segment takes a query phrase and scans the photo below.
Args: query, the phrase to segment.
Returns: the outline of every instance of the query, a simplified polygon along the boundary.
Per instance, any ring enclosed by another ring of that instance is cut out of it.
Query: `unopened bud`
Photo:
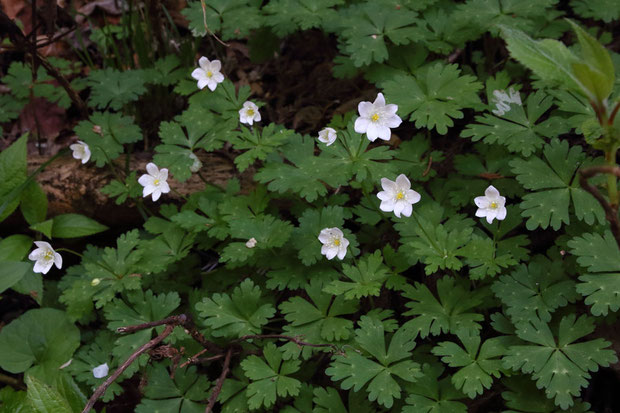
[[[95,287],[99,285],[101,281],[101,279],[97,278],[96,278],[91,281],[91,286]]]
[[[251,239],[247,241],[245,245],[246,245],[247,248],[254,248],[256,246],[257,242],[258,241],[254,238],[251,238]]]

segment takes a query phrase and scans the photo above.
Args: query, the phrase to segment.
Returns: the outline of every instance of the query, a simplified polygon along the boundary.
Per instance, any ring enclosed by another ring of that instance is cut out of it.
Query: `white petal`
[[[98,379],[103,378],[107,376],[109,372],[109,368],[106,362],[103,364],[98,366],[94,368],[93,367],[92,373],[93,371],[93,376]]]
[[[47,242],[43,241],[35,241],[34,243],[37,247],[42,248],[46,250],[53,250],[52,246]]]
[[[259,122],[261,121],[261,117],[260,112],[259,113],[257,109],[255,112],[254,119],[254,121]]]
[[[338,252],[338,248],[328,247],[325,254],[326,258],[329,260],[333,259],[337,254]]]
[[[62,265],[63,262],[62,257],[60,254],[55,252],[54,255],[54,263],[58,269],[61,269]]]
[[[154,178],[150,175],[144,174],[138,179],[139,184],[143,186],[144,187],[148,186],[152,186],[154,182]]]
[[[389,200],[382,201],[380,205],[380,209],[385,212],[390,212],[394,210],[395,206],[395,202],[393,199],[389,199]]]
[[[490,225],[495,218],[496,218],[497,214],[497,210],[494,210],[490,209],[492,210],[487,210],[486,220]]]
[[[487,214],[487,210],[482,208],[480,208],[476,211],[475,216],[478,217],[485,217]]]
[[[161,181],[166,181],[168,178],[168,173],[169,173],[167,168],[163,168],[159,170],[158,177]]]
[[[373,105],[378,106],[384,107],[386,104],[384,96],[381,92],[379,92],[374,102],[373,101]]]
[[[84,155],[82,159],[82,164],[84,164],[88,162],[91,156],[91,152],[88,145],[84,144]]]
[[[384,113],[386,113],[388,115],[395,115],[398,110],[398,106],[395,104],[386,104],[384,108]]]
[[[224,81],[224,75],[218,72],[219,73],[214,73],[212,78],[216,83],[220,83]]]
[[[53,264],[53,260],[39,260],[35,262],[33,270],[36,274],[37,273],[47,274],[51,268]]]
[[[386,117],[383,122],[385,126],[390,128],[394,128],[398,127],[402,123],[402,119],[399,116],[395,115],[391,115],[393,116]]]
[[[340,238],[342,238],[344,235],[342,231],[339,228],[335,227],[333,228],[331,228],[332,234],[337,237]]]
[[[411,188],[411,184],[409,180],[404,174],[400,174],[396,179],[395,182],[399,189],[400,190],[407,190]]]
[[[145,185],[143,189],[143,197],[147,197],[148,196],[154,192],[156,188],[154,185]]]
[[[210,63],[209,59],[203,56],[199,60],[199,66],[206,71],[209,69],[209,65]]]
[[[379,138],[386,141],[389,141],[391,137],[391,131],[389,127],[380,125],[377,125],[377,129],[378,137]]]
[[[480,208],[488,208],[488,207],[490,204],[490,202],[487,197],[483,196],[480,196],[473,199],[477,207]]]
[[[41,259],[44,255],[44,251],[42,248],[38,248],[29,253],[28,260],[36,261]]]
[[[207,87],[212,91],[214,91],[215,90],[217,86],[217,82],[216,82],[212,79],[207,82]]]
[[[152,200],[153,202],[157,201],[160,197],[162,193],[162,192],[159,188],[155,188],[152,194]]]
[[[197,83],[197,87],[202,90],[203,89],[207,86],[209,82],[208,81],[207,79],[199,79]]]
[[[363,101],[358,104],[358,111],[361,117],[368,118],[372,116],[374,107],[373,104],[367,101]]]
[[[362,134],[366,132],[370,123],[369,119],[363,117],[359,117],[355,122],[354,127],[355,132]]]
[[[221,62],[218,60],[213,60],[210,64],[210,68],[212,72],[220,72],[221,68]]]
[[[421,199],[421,195],[417,192],[413,190],[407,190],[406,193],[406,198],[409,203],[414,204],[420,201]]]
[[[319,241],[323,244],[328,244],[329,242],[329,234],[326,230],[328,229],[323,229],[320,233],[318,237]]]
[[[504,220],[506,217],[507,213],[507,209],[503,207],[499,208],[498,207],[497,219],[500,220]]]
[[[170,192],[170,188],[168,183],[164,181],[160,184],[160,185],[159,189],[161,193],[168,193]]]
[[[407,203],[402,201],[399,201],[394,204],[394,214],[398,217],[400,218],[401,211],[402,213],[406,204],[407,206]]]
[[[375,123],[371,122],[369,122],[366,132],[368,139],[372,141],[373,142],[378,138],[380,137],[380,126]]]
[[[395,194],[398,190],[397,185],[395,181],[392,181],[387,178],[382,178],[381,181],[382,188],[386,191],[392,193],[390,194]]]
[[[377,197],[382,201],[386,201],[390,199],[393,199],[394,195],[386,191],[381,191],[377,193]]]
[[[206,75],[203,69],[197,68],[193,70],[190,76],[196,80],[206,79]]]
[[[146,169],[149,175],[153,176],[154,178],[159,173],[159,169],[158,168],[155,164],[151,162],[146,165]]]
[[[340,260],[344,259],[345,256],[347,251],[347,247],[342,244],[341,244],[338,251],[337,255]]]
[[[403,202],[403,208],[401,212],[403,216],[410,217],[412,213],[412,204],[411,204],[408,202]]]

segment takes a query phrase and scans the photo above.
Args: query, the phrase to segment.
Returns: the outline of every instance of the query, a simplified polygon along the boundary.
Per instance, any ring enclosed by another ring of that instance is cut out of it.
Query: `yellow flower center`
[[[378,121],[380,116],[378,115],[380,114],[376,113],[371,116],[371,118],[372,122],[376,122]]]
[[[248,116],[254,116],[254,110],[252,109],[248,109],[246,113],[247,113]]]
[[[490,204],[490,208],[492,209],[496,209],[498,206],[499,205],[495,202],[493,202]]]
[[[153,182],[153,183],[155,186],[159,185],[160,181],[159,179],[155,179]]]
[[[339,239],[334,239],[333,244],[336,246],[340,246],[341,242]]]
[[[52,260],[54,255],[52,251],[46,251],[46,252],[43,258],[46,260]]]
[[[210,78],[214,75],[213,74],[212,71],[207,71],[206,74],[207,77]]]
[[[399,191],[396,196],[396,197],[397,200],[401,200],[405,198],[405,196],[403,192],[404,191]]]

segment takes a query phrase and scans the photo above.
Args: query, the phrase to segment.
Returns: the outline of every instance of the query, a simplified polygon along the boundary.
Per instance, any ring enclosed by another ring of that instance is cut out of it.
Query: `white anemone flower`
[[[36,273],[46,274],[54,264],[60,270],[62,266],[62,256],[54,250],[48,242],[40,241],[34,241],[35,245],[38,247],[29,254],[28,259],[35,261],[33,271]]]
[[[321,254],[325,255],[328,260],[333,259],[336,255],[341,261],[345,257],[349,243],[349,242],[344,236],[343,232],[339,228],[333,227],[335,228],[326,228],[321,231],[318,237],[319,241],[323,244],[321,250]]]
[[[152,194],[152,200],[156,201],[160,198],[161,194],[170,192],[170,188],[167,182],[168,174],[168,169],[164,168],[160,169],[153,163],[148,163],[146,167],[148,174],[144,174],[137,180],[143,187],[143,197],[146,197]]]
[[[91,156],[91,153],[88,144],[78,139],[77,143],[70,145],[70,149],[74,152],[72,154],[73,158],[80,160],[82,164],[87,163]]]
[[[491,112],[497,116],[502,116],[511,109],[510,104],[513,103],[521,106],[522,103],[519,92],[510,87],[508,93],[503,90],[495,90],[493,93],[493,97],[490,102],[496,105],[496,109]]]
[[[252,238],[248,240],[245,244],[246,247],[250,249],[254,248],[256,246],[257,242],[257,241],[253,236]]]
[[[397,128],[402,122],[401,118],[396,113],[399,107],[394,104],[386,104],[385,99],[382,93],[378,93],[377,97],[373,103],[365,101],[359,103],[358,108],[360,116],[355,122],[354,128],[356,132],[361,134],[366,133],[369,140],[374,142],[378,138],[386,141],[390,140],[391,134],[391,128]]]
[[[255,122],[261,121],[261,116],[257,105],[250,101],[246,101],[243,105],[242,109],[239,110],[240,120],[241,123],[245,123],[251,125]]]
[[[191,76],[198,81],[197,85],[199,89],[203,89],[206,85],[211,91],[214,91],[219,83],[223,82],[224,78],[223,74],[220,72],[221,68],[221,62],[218,60],[209,61],[209,59],[205,57],[201,57],[199,60],[199,68],[194,69]]]
[[[93,376],[98,379],[103,378],[107,376],[109,372],[109,366],[105,363],[93,368],[92,373],[93,371]]]
[[[326,146],[329,146],[334,143],[337,137],[336,130],[332,128],[328,127],[325,128],[319,132],[318,139],[321,142],[326,144]]]
[[[404,174],[400,174],[395,181],[392,181],[387,178],[382,178],[381,183],[383,190],[376,195],[381,200],[380,209],[385,212],[393,212],[399,219],[401,214],[407,217],[411,216],[412,212],[412,205],[420,201],[421,195],[417,192],[411,189],[411,184],[409,180]]]
[[[478,208],[475,215],[478,217],[486,217],[487,222],[491,224],[494,219],[501,220],[506,218],[507,211],[505,205],[506,198],[500,195],[499,191],[494,186],[490,185],[485,191],[485,195],[477,197],[473,200]]]

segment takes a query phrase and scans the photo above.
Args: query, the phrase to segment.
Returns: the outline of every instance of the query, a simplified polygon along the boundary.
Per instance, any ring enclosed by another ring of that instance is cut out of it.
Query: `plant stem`
[[[613,174],[607,174],[607,182],[608,192],[610,203],[612,207],[617,207],[619,204],[617,185],[617,177]],[[616,157],[617,147],[613,146],[610,151],[606,151],[605,156],[606,165],[612,167],[616,167]]]

